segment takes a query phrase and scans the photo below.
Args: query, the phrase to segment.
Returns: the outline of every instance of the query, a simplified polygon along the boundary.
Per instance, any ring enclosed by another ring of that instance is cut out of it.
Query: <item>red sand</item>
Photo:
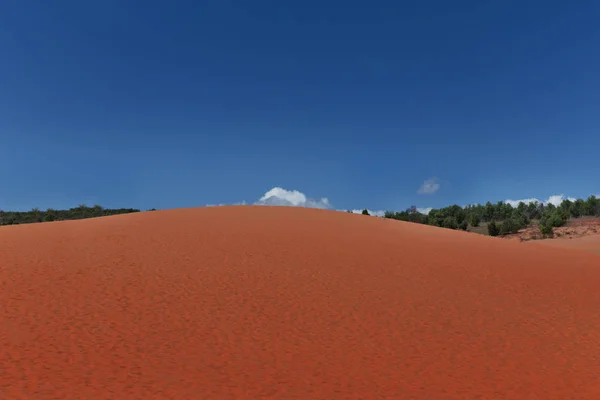
[[[221,207],[143,213],[87,220],[0,228],[0,399],[302,399],[600,399],[600,256],[590,253],[539,246],[413,224],[330,211],[269,207]]]
[[[575,237],[571,238],[567,237],[563,237],[559,238],[540,241],[540,243],[546,245],[554,247],[558,247],[574,249],[588,251],[596,254],[600,254],[600,235],[589,235],[591,236]]]

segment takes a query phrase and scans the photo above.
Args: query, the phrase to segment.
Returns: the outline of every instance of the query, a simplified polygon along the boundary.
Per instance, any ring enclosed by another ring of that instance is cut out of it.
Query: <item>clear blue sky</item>
[[[313,198],[327,197],[334,208],[403,209],[411,205],[430,207],[533,197],[544,198],[557,193],[581,198],[600,191],[600,1],[527,1],[303,1],[299,2],[219,0],[215,1],[42,1],[8,0],[0,9],[0,209],[59,208],[94,202],[109,207],[166,208],[255,201],[273,187],[298,190]],[[425,180],[437,176],[440,190],[430,194],[416,193]]]

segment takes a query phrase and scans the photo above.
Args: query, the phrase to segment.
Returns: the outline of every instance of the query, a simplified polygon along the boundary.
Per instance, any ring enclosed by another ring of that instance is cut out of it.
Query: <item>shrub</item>
[[[507,234],[512,233],[514,229],[514,225],[512,220],[510,219],[506,219],[501,223],[500,228],[500,234],[503,235]]]
[[[526,224],[522,219],[514,218],[510,218],[503,221],[500,227],[500,234],[504,235],[507,234],[514,233],[518,233],[519,229],[520,229],[526,226]]]
[[[480,224],[480,219],[479,215],[475,214],[472,214],[469,221],[470,225],[474,227],[478,227]]]
[[[556,208],[551,211],[545,212],[540,220],[540,225],[543,225],[553,227],[559,227],[565,225],[568,219],[568,214],[562,210]]]
[[[367,209],[365,209],[362,211],[362,215],[370,215]]]
[[[541,233],[544,237],[553,236],[553,227],[549,225],[539,225],[539,228]]]
[[[449,216],[445,218],[443,222],[443,227],[446,228],[452,229],[456,229],[458,228],[458,224],[456,218],[451,216]]]
[[[459,229],[464,230],[462,231],[466,231],[468,229],[468,225],[467,221],[462,221],[459,225]]]
[[[498,236],[499,232],[500,233],[499,229],[494,221],[490,221],[487,226],[488,230],[488,234],[491,236]]]

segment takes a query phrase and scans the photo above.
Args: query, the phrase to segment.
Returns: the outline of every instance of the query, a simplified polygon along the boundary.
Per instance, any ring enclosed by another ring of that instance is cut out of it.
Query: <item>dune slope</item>
[[[559,238],[539,241],[540,244],[548,246],[581,250],[586,251],[600,255],[600,235],[590,235],[588,236],[576,237],[572,239],[566,238]]]
[[[331,211],[270,207],[218,207],[141,213],[88,220],[0,228],[0,399],[368,399],[600,399],[600,256],[584,252],[536,246],[460,232]]]

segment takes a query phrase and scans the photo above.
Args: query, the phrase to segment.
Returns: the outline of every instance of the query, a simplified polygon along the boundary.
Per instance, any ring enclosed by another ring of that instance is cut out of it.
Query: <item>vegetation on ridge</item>
[[[140,210],[131,208],[107,209],[97,205],[89,207],[83,204],[75,208],[71,208],[67,210],[59,210],[49,209],[42,211],[36,208],[26,212],[0,211],[0,225],[12,225],[32,223],[82,219],[106,216],[139,212]]]
[[[537,220],[542,234],[546,236],[552,235],[552,229],[565,225],[569,218],[577,218],[583,216],[595,216],[600,217],[600,198],[591,195],[587,200],[578,199],[574,201],[566,199],[560,205],[546,204],[539,202],[532,202],[528,204],[521,202],[516,207],[501,201],[495,204],[488,202],[484,205],[473,205],[462,207],[455,205],[439,209],[433,209],[426,215],[419,212],[415,206],[401,212],[386,211],[383,218],[387,218],[453,229],[468,229],[468,226],[477,227],[483,222],[487,223],[487,229],[490,236],[504,235],[517,232],[521,229],[527,227],[533,220]]]
[[[404,211],[398,212],[386,211],[383,218],[386,218],[447,228],[466,230],[479,227],[484,222],[482,234],[487,227],[487,234],[491,236],[504,235],[517,232],[526,227],[533,221],[537,221],[542,236],[552,236],[553,228],[565,225],[570,218],[576,218],[584,216],[593,216],[600,217],[600,198],[591,195],[587,200],[578,199],[574,201],[566,199],[558,206],[536,202],[528,203],[521,202],[515,207],[501,201],[494,203],[488,202],[484,205],[473,205],[462,207],[455,205],[438,209],[433,209],[427,214],[420,213],[415,205]],[[82,219],[138,212],[141,210],[130,208],[106,209],[98,205],[91,207],[82,205],[66,210],[59,210],[49,209],[42,211],[36,208],[26,212],[0,211],[0,225],[9,225],[68,220]],[[364,209],[361,214],[369,215],[368,209]]]

